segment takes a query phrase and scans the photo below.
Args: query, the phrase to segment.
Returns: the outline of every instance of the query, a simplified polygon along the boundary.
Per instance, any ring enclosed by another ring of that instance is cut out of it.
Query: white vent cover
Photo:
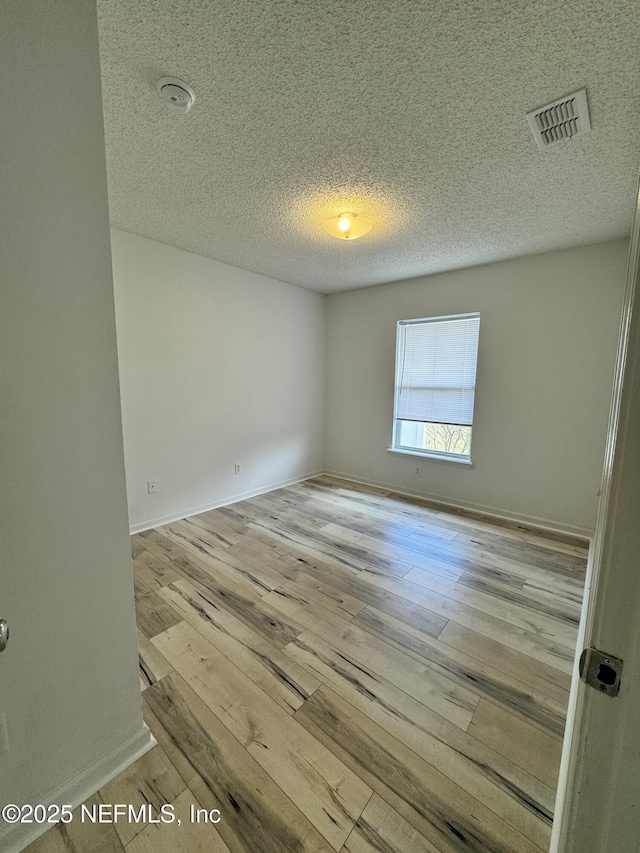
[[[588,107],[586,90],[582,89],[528,113],[527,118],[539,148],[545,150],[555,143],[570,139],[587,132],[591,129]]]

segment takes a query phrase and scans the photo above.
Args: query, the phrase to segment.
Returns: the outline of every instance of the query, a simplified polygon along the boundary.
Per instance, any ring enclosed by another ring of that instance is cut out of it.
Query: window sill
[[[451,457],[425,451],[394,448],[387,448],[387,452],[396,454],[422,458],[432,461],[447,463],[451,463],[455,465],[461,465],[469,467],[473,467],[473,461],[469,458],[462,458]]]

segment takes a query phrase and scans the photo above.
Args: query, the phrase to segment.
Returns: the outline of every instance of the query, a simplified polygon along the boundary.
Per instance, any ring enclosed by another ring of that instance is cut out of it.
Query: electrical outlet
[[[237,475],[241,474],[241,463],[235,463],[234,468],[234,474]]]
[[[0,713],[0,755],[10,751],[8,731],[5,713]]]
[[[417,477],[421,477],[422,475],[422,467],[420,466],[416,466],[414,470],[414,475]]]
[[[158,485],[157,480],[148,480],[147,483],[147,491],[149,495],[158,494]]]

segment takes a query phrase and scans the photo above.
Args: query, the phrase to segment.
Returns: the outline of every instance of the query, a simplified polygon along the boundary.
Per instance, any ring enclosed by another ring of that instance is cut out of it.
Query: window
[[[398,323],[397,340],[394,425],[392,450],[466,462],[470,461],[470,454],[480,314],[466,314],[444,317],[402,321]]]

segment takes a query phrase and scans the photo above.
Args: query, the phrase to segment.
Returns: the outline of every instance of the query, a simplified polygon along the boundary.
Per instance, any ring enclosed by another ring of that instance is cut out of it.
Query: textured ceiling
[[[629,232],[640,149],[640,8],[630,0],[274,0],[98,0],[110,201],[112,226],[234,265],[326,293],[623,236]],[[582,87],[587,87],[593,131],[544,152],[537,149],[524,113]],[[322,230],[322,220],[347,209],[374,220],[370,234],[352,243],[335,240]],[[189,115],[174,114],[154,89],[161,76],[179,76],[195,89],[197,101]]]

